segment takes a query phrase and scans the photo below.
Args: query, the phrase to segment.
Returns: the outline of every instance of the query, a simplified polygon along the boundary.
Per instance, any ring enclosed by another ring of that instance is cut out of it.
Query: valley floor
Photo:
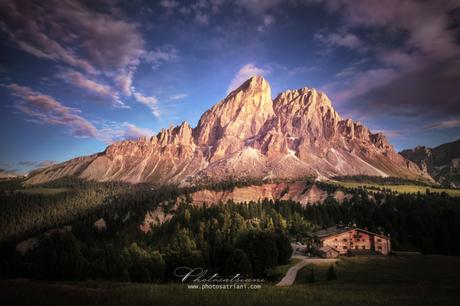
[[[400,257],[344,258],[336,265],[337,281],[325,281],[326,266],[306,266],[297,277],[296,284],[290,287],[276,287],[272,284],[264,284],[260,290],[207,290],[187,289],[187,285],[173,284],[146,284],[99,282],[95,281],[83,282],[67,282],[63,283],[28,280],[0,280],[0,299],[3,305],[163,305],[313,305],[317,306],[350,305],[457,305],[460,298],[460,257],[415,255],[415,256]],[[306,279],[309,269],[315,269],[315,283],[309,283]]]

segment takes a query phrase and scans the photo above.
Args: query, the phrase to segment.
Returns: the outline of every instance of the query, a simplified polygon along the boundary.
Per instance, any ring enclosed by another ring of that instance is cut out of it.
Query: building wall
[[[390,239],[385,239],[381,237],[377,236],[374,236],[374,241],[375,251],[380,252],[384,255],[388,255],[391,251],[391,243]]]
[[[370,234],[354,229],[334,236],[321,239],[320,247],[326,246],[330,246],[337,249],[341,255],[345,254],[351,249],[370,250],[374,250],[380,252],[385,255],[388,255],[391,249],[390,243],[389,239],[388,239]]]

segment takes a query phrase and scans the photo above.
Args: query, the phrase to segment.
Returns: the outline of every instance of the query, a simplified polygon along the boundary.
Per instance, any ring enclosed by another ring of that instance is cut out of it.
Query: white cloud
[[[253,76],[262,75],[266,75],[270,72],[268,71],[270,70],[258,67],[257,68],[254,64],[251,63],[244,65],[235,75],[230,84],[227,90],[227,93],[229,93],[240,86],[242,83],[248,79]]]
[[[158,107],[158,99],[154,96],[145,96],[142,94],[136,91],[137,90],[133,87],[132,89],[133,95],[136,100],[136,101],[149,107],[155,117],[159,117],[160,113]]]
[[[185,98],[189,95],[185,94],[178,94],[174,95],[168,98],[171,100],[180,100]]]

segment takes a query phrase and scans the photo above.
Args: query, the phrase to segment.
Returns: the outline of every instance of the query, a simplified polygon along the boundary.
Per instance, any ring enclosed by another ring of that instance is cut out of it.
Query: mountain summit
[[[116,180],[134,183],[138,182],[193,184],[235,179],[255,178],[260,179],[274,178],[289,179],[311,176],[326,178],[338,175],[353,175],[396,176],[414,179],[431,180],[430,176],[416,165],[395,152],[382,133],[372,133],[367,127],[350,119],[342,119],[333,108],[330,100],[325,94],[312,88],[304,88],[282,92],[272,102],[270,84],[262,77],[256,76],[249,79],[225,98],[203,114],[195,128],[184,122],[179,126],[161,130],[156,136],[130,141],[121,141],[108,146],[104,152],[71,160],[32,172],[26,182],[32,184],[41,183],[69,175],[102,181]]]

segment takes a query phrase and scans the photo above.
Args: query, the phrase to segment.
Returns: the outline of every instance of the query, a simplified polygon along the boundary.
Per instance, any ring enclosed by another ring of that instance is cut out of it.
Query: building
[[[373,233],[364,229],[355,227],[341,226],[340,225],[317,231],[315,234],[315,241],[319,250],[328,247],[335,249],[340,255],[344,255],[348,254],[353,255],[365,255],[376,254],[389,255],[391,251],[391,244],[390,237],[382,234]],[[329,252],[329,256],[332,253],[326,248]]]
[[[318,255],[323,258],[335,258],[339,257],[340,253],[338,250],[330,246],[327,246],[327,245],[318,249],[317,252]]]

